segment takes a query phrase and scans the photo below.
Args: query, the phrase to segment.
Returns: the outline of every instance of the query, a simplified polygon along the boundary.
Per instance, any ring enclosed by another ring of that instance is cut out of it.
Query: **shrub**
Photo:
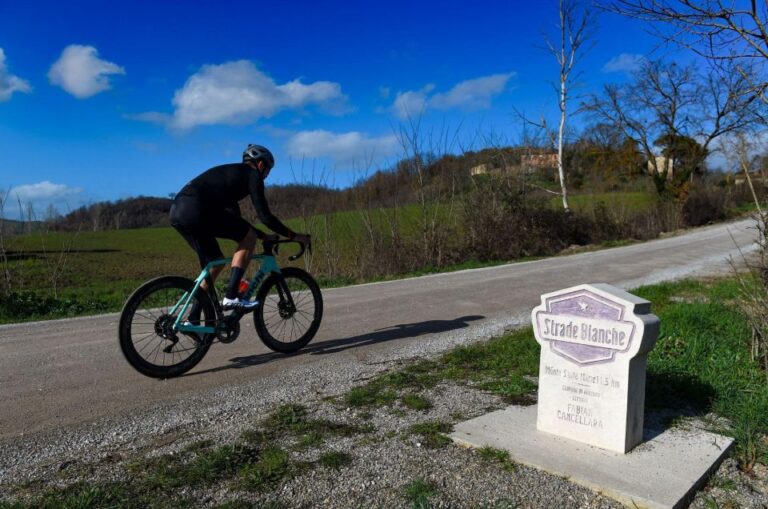
[[[683,226],[683,221],[679,206],[675,203],[671,202],[659,202],[656,206],[647,211],[635,215],[627,221],[625,228],[624,237],[640,240],[647,240],[655,238],[662,232],[668,232],[677,230]]]
[[[96,313],[108,311],[108,303],[95,299],[56,298],[29,291],[13,292],[6,295],[0,295],[0,321],[7,319],[20,320],[38,317],[50,317],[73,316],[89,312]]]
[[[711,187],[705,187],[692,190],[682,208],[682,214],[685,224],[692,227],[704,225],[716,221],[727,218],[726,201],[726,194],[721,190]]]
[[[529,195],[507,186],[497,187],[491,182],[479,186],[467,195],[464,202],[466,228],[467,232],[465,250],[468,256],[480,260],[506,260],[534,256],[550,255],[558,252],[572,244],[583,245],[591,242],[593,221],[585,217],[551,208],[545,199]]]

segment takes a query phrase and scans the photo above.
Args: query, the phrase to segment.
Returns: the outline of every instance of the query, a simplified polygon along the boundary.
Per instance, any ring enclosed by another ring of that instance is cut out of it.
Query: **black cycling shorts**
[[[216,259],[224,257],[216,238],[224,238],[239,242],[243,240],[252,226],[232,210],[209,206],[196,196],[180,195],[173,202],[170,213],[171,224],[183,237],[197,254],[201,267]]]

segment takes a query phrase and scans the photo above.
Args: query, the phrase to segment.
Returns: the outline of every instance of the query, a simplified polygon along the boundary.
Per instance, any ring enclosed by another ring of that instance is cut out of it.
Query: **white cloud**
[[[8,194],[14,199],[17,199],[23,202],[45,200],[55,200],[65,198],[76,195],[82,192],[82,188],[73,188],[63,184],[56,184],[49,181],[43,181],[38,183],[18,186],[11,189]]]
[[[623,53],[614,57],[603,66],[602,71],[606,73],[614,73],[618,72],[631,73],[638,70],[646,59],[643,55]]]
[[[262,72],[250,61],[241,60],[217,65],[207,65],[188,79],[182,88],[176,91],[173,101],[175,110],[170,123],[173,128],[188,129],[199,125],[222,124],[243,124],[270,117],[284,109],[300,109],[308,105],[316,105],[330,113],[337,114],[346,111],[346,99],[338,83],[323,81],[305,84],[298,79],[279,85],[271,78]]]
[[[3,215],[7,218],[27,216],[28,211],[27,207],[31,205],[36,219],[43,219],[51,206],[60,212],[66,213],[83,201],[83,189],[71,187],[63,184],[58,184],[47,181],[37,183],[17,186],[4,193],[0,189],[0,195],[3,199]]]
[[[393,109],[396,116],[402,119],[413,118],[418,117],[423,114],[427,107],[427,95],[434,89],[434,85],[429,84],[420,90],[414,91],[398,92],[393,105]]]
[[[14,92],[30,93],[32,89],[28,82],[12,74],[8,71],[5,59],[5,54],[2,48],[0,48],[0,102],[9,100]]]
[[[398,92],[392,108],[395,114],[402,119],[418,116],[428,109],[448,110],[453,109],[476,110],[489,108],[493,98],[505,89],[510,79],[515,76],[515,72],[510,72],[477,78],[464,81],[457,84],[447,92],[431,94],[435,87],[430,84],[417,91]]]
[[[464,81],[456,85],[448,92],[434,95],[430,101],[430,107],[443,110],[454,108],[461,108],[471,110],[485,109],[490,107],[492,98],[502,92],[505,88],[508,82],[514,75],[514,73],[507,73],[488,76]]]
[[[93,46],[71,45],[64,49],[59,59],[54,63],[49,71],[48,76],[51,83],[60,87],[72,95],[81,99],[90,97],[111,88],[110,75],[120,75],[125,74],[125,69],[111,62],[98,58],[98,51]]]
[[[287,142],[286,147],[289,155],[293,157],[321,158],[329,157],[338,165],[345,165],[355,163],[367,163],[373,160],[389,157],[394,154],[398,146],[397,138],[393,135],[388,135],[377,137],[371,137],[366,134],[355,131],[338,134],[323,130],[297,132]]]

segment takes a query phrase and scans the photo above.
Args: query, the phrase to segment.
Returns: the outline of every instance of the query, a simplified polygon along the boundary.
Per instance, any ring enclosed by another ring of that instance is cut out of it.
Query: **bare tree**
[[[685,47],[715,63],[728,62],[750,84],[749,91],[768,103],[765,93],[768,83],[764,73],[757,74],[753,72],[755,63],[765,64],[768,59],[768,4],[754,0],[652,0],[606,0],[602,6],[610,11],[649,22],[648,27],[663,40]],[[749,68],[751,72],[742,72]]]
[[[419,208],[419,227],[421,231],[421,243],[422,259],[435,266],[441,266],[444,261],[446,246],[449,235],[449,224],[454,219],[457,190],[456,176],[452,174],[443,179],[438,174],[440,170],[437,164],[442,157],[450,152],[451,148],[457,144],[459,129],[450,130],[446,127],[436,131],[424,131],[421,126],[420,119],[409,119],[409,123],[400,126],[397,135],[402,151],[403,158],[400,164],[405,164],[408,173],[412,175]]]
[[[660,37],[678,44],[705,58],[715,66],[736,71],[720,75],[723,83],[710,82],[709,89],[734,88],[732,82],[725,81],[730,77],[746,84],[733,90],[731,102],[722,102],[723,110],[730,109],[732,113],[721,115],[733,120],[732,125],[755,123],[763,126],[767,123],[762,115],[750,118],[749,111],[756,109],[754,103],[768,104],[766,70],[768,62],[768,2],[752,0],[612,0],[607,7],[614,12],[648,21]],[[751,352],[753,360],[761,359],[764,367],[768,367],[768,268],[768,216],[755,189],[750,175],[752,170],[750,154],[754,148],[740,131],[740,127],[730,128],[728,122],[719,123],[709,120],[714,126],[707,140],[710,141],[721,134],[734,133],[731,154],[736,156],[739,168],[744,174],[756,204],[756,214],[758,257],[756,266],[746,263],[750,270],[744,274],[734,263],[733,268],[741,285],[741,297],[738,301],[752,329],[753,337]],[[756,459],[756,448],[749,448],[751,455],[743,469],[750,471]]]
[[[602,96],[591,98],[588,108],[599,121],[611,124],[636,143],[649,162],[649,170],[660,195],[665,191],[669,165],[665,159],[661,166],[655,156],[655,140],[666,134],[678,135],[684,132],[686,117],[682,114],[691,104],[695,95],[691,69],[672,65],[667,67],[661,62],[645,62],[634,76],[636,81],[628,86],[609,84],[605,85]]]
[[[7,202],[8,193],[0,188],[0,267],[2,271],[2,277],[3,283],[2,290],[5,295],[9,294],[11,290],[12,278],[7,252],[9,248],[9,234],[6,221],[4,217],[5,206]]]
[[[569,95],[575,78],[572,74],[576,62],[577,54],[580,55],[590,35],[589,30],[595,21],[590,11],[577,0],[559,0],[559,17],[558,28],[559,42],[555,43],[547,37],[544,38],[548,48],[555,58],[559,66],[559,84],[557,90],[560,115],[557,139],[558,165],[558,172],[564,209],[569,211],[563,154]]]
[[[683,45],[701,56],[720,60],[768,58],[768,14],[764,2],[737,0],[733,1],[711,0],[612,0],[605,3],[604,7],[615,13],[651,22],[651,27],[659,37],[665,40]]]
[[[102,202],[94,204],[91,208],[92,231],[99,231],[102,227],[102,218],[105,206]]]
[[[676,169],[674,179],[669,178],[671,157],[657,159],[656,145],[687,137],[700,145],[699,155],[702,160],[709,153],[716,150],[714,141],[726,134],[749,130],[761,115],[761,104],[755,93],[748,93],[749,83],[733,72],[733,63],[708,68],[706,74],[696,73],[692,67],[684,67],[659,61],[645,61],[633,76],[634,80],[628,85],[620,86],[612,84],[606,85],[601,96],[593,96],[586,106],[598,121],[611,124],[636,143],[648,161],[649,171],[660,196],[670,192],[679,197],[684,190],[684,184],[693,177],[694,167]],[[750,72],[749,67],[741,67],[742,72]]]

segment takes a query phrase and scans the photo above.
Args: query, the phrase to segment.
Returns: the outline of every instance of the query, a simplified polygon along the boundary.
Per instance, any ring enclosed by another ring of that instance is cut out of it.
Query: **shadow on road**
[[[230,364],[202,371],[194,372],[183,376],[192,376],[229,369],[238,369],[258,365],[289,356],[308,355],[321,355],[335,353],[345,350],[399,339],[412,338],[428,334],[441,333],[468,327],[472,321],[480,320],[486,317],[480,315],[469,315],[450,320],[430,320],[421,322],[395,325],[364,334],[341,339],[329,340],[314,344],[312,343],[297,353],[288,355],[277,353],[258,354],[230,359]]]
[[[5,255],[9,261],[19,261],[43,258],[47,256],[59,256],[60,250],[52,249],[54,250],[28,250],[20,251],[8,250],[4,252]],[[116,249],[66,249],[66,253],[76,254],[79,253],[107,253],[120,252]]]

